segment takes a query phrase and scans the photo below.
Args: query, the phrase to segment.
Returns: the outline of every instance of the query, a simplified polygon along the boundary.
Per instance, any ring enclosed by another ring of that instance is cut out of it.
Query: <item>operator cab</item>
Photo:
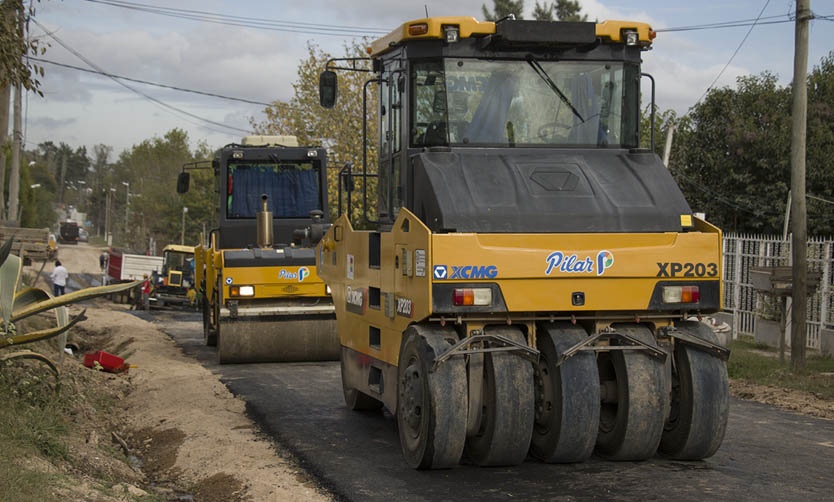
[[[496,232],[567,233],[593,230],[602,232],[681,231],[691,225],[691,210],[670,175],[653,153],[639,150],[641,52],[650,48],[654,33],[646,24],[611,21],[598,24],[507,20],[493,23],[458,16],[412,20],[373,44],[370,49],[379,92],[378,224],[389,229],[402,206],[410,210],[435,232]],[[335,73],[326,70],[320,80],[322,104],[335,100]]]

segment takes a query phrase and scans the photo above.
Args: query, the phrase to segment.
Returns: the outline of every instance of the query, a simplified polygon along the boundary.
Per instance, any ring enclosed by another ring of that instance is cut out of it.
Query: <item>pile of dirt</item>
[[[216,377],[194,360],[182,354],[170,338],[151,324],[132,315],[122,306],[101,300],[87,310],[88,319],[72,338],[85,350],[102,348],[123,358],[130,364],[129,372],[117,375],[103,374],[101,383],[117,389],[127,386],[129,392],[117,391],[119,402],[118,424],[105,420],[102,425],[114,430],[98,432],[103,441],[117,435],[115,444],[125,448],[121,461],[128,465],[132,457],[141,465],[141,481],[134,476],[122,478],[128,485],[175,500],[185,493],[199,501],[275,500],[298,501],[321,501],[330,500],[293,462],[289,455],[260,435],[256,426],[245,414],[245,402],[232,395]],[[113,490],[126,490],[123,485]]]

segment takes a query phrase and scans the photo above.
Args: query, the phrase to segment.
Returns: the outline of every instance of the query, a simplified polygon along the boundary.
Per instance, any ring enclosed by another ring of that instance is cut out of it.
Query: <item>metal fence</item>
[[[790,266],[791,241],[777,236],[730,234],[724,234],[724,311],[733,312],[733,336],[744,335],[754,335],[756,319],[764,318],[774,307],[773,300],[755,290],[750,281],[750,268],[758,266]],[[832,273],[834,241],[830,239],[815,238],[808,241],[808,271],[817,271],[821,273],[819,286],[814,294],[808,296],[806,327],[807,331],[807,348],[820,349],[820,328],[834,324],[834,277]],[[788,323],[786,335],[790,341],[790,327]],[[788,298],[788,320],[790,317],[790,302]]]

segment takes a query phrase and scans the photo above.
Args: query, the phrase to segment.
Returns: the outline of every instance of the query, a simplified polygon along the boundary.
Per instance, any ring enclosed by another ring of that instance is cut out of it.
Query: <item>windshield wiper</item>
[[[564,104],[568,106],[576,117],[578,117],[580,121],[584,123],[586,121],[579,112],[551,78],[537,60],[532,54],[528,54],[526,58],[527,62],[540,78],[557,94]]]

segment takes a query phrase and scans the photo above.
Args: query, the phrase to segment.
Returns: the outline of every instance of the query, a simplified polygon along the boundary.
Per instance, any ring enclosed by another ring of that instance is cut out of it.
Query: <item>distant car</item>
[[[89,235],[87,230],[79,227],[78,232],[78,241],[81,242],[88,242],[88,239]]]

